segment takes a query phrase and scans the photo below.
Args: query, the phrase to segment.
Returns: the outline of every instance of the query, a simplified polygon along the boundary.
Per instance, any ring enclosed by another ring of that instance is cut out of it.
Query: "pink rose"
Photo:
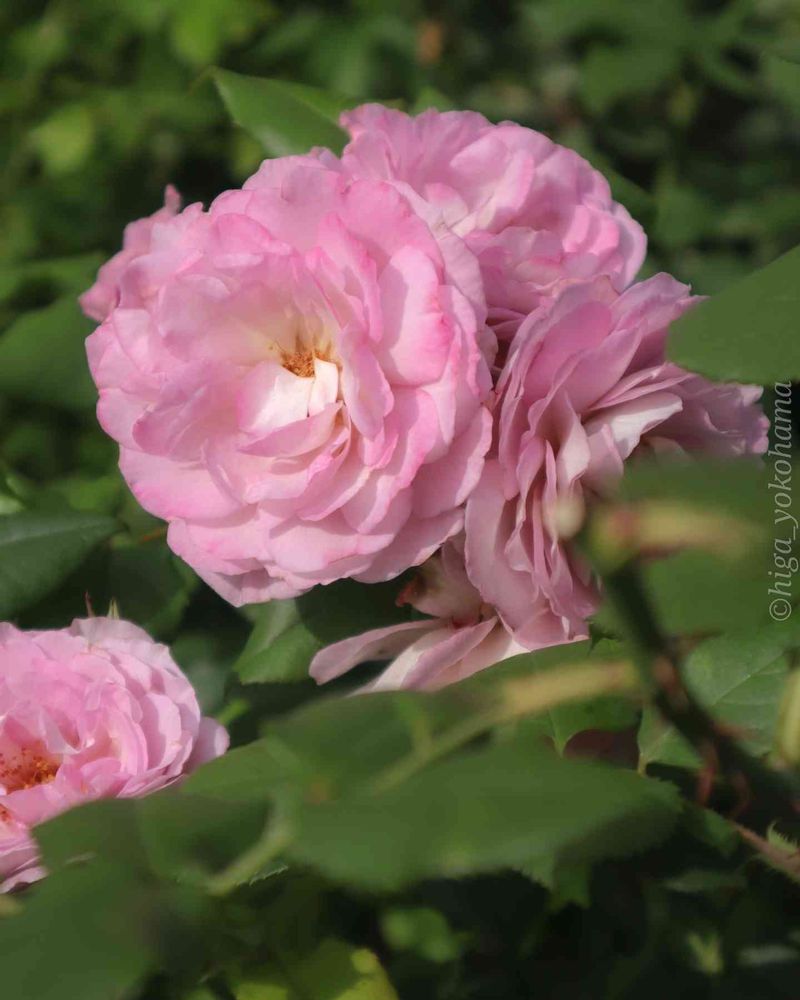
[[[103,428],[121,444],[121,471],[144,508],[170,522],[168,542],[217,592],[236,605],[292,595],[347,576],[368,582],[388,579],[423,561],[463,526],[463,504],[480,476],[492,423],[484,403],[492,385],[480,344],[485,326],[474,257],[451,242],[444,251],[424,223],[390,184],[346,178],[323,157],[292,157],[266,163],[242,190],[224,192],[205,214],[197,205],[160,224],[152,250],[134,259],[120,277],[120,304],[88,340],[89,364],[100,393],[98,416]]]
[[[494,606],[518,642],[530,650],[586,635],[586,619],[596,609],[596,586],[587,568],[548,528],[548,511],[558,498],[589,498],[622,473],[624,463],[633,453],[702,451],[722,456],[764,452],[767,444],[767,421],[757,404],[759,387],[713,384],[664,360],[664,350],[669,324],[693,304],[688,288],[662,273],[618,295],[605,277],[565,288],[550,309],[533,313],[519,329],[497,388],[496,445],[467,507],[465,552],[468,574],[484,600]]]
[[[154,642],[143,630],[127,622],[104,617],[75,621],[67,630],[23,632],[8,623],[0,626],[0,892],[43,877],[30,828],[81,802],[97,798],[141,796],[170,784],[201,763],[225,752],[228,742],[226,731],[212,719],[203,718],[193,689],[164,646]]]
[[[181,198],[175,188],[170,185],[165,189],[164,206],[148,217],[131,222],[125,228],[122,249],[100,268],[96,282],[80,298],[81,307],[87,316],[98,321],[103,321],[118,303],[120,296],[120,282],[123,272],[134,259],[150,250],[158,224],[174,216],[179,211]]]
[[[455,234],[479,257],[491,324],[498,337],[508,342],[524,317],[555,291],[560,282],[608,275],[619,291],[631,283],[645,256],[646,239],[642,229],[612,197],[606,179],[574,151],[557,145],[540,133],[509,122],[493,125],[475,112],[429,110],[416,117],[372,103],[343,114],[341,121],[352,137],[342,156],[343,168],[353,176],[383,179],[394,184],[440,236]]]
[[[462,537],[449,542],[422,566],[397,603],[407,603],[430,617],[370,631],[328,646],[317,654],[311,664],[310,673],[320,684],[334,679],[360,663],[389,659],[393,660],[379,677],[368,686],[367,690],[406,689],[435,689],[460,680],[510,657],[527,651],[510,634],[492,607],[483,602],[479,593],[469,580],[464,567]]]

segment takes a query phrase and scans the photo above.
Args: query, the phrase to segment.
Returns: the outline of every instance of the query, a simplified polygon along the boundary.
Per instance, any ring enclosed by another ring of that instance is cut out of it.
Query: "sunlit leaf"
[[[397,1000],[397,995],[377,957],[369,950],[355,947],[334,939],[326,939],[311,953],[296,954],[281,953],[280,962],[249,972],[233,986],[236,1000]]]
[[[331,877],[351,884],[390,889],[431,876],[453,876],[524,864],[531,858],[558,858],[567,852],[572,860],[619,856],[649,846],[666,836],[678,812],[677,791],[671,786],[646,780],[633,773],[605,765],[565,759],[516,743],[505,743],[442,762],[379,794],[359,793],[336,802],[302,805],[296,818],[297,830],[288,855],[313,865]]]
[[[754,635],[711,638],[695,648],[685,660],[681,673],[688,688],[714,717],[730,726],[739,738],[755,753],[765,753],[772,745],[782,691],[789,667],[787,652],[791,638],[782,626],[772,626]],[[700,764],[696,753],[676,731],[665,724],[654,710],[646,709],[639,735],[640,752],[643,764],[655,762],[694,767]]]
[[[796,247],[761,270],[757,271],[686,313],[672,326],[667,349],[669,358],[685,367],[714,379],[766,384],[800,380],[800,339],[796,336],[800,323],[800,247]]]
[[[263,146],[269,156],[278,156],[305,153],[313,146],[325,146],[337,153],[341,151],[348,137],[337,123],[339,113],[354,103],[306,85],[279,80],[245,76],[217,68],[214,72],[214,80],[229,112],[234,121],[253,135]]]

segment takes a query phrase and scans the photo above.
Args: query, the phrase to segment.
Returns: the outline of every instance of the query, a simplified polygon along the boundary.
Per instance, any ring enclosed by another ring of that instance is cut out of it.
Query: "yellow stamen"
[[[282,362],[283,367],[297,376],[306,378],[314,376],[314,367],[315,353],[309,350],[301,350],[291,354],[283,354],[282,358]]]
[[[54,779],[59,767],[59,763],[46,756],[42,752],[25,748],[21,748],[10,761],[5,755],[0,754],[0,782],[5,786],[6,794],[48,783]]]

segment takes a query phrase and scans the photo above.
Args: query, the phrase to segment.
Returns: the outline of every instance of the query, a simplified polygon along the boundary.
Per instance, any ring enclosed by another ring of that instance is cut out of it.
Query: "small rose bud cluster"
[[[101,324],[87,342],[101,425],[120,444],[122,472],[143,507],[169,522],[168,542],[213,588],[235,605],[288,597],[344,577],[374,583],[421,566],[403,597],[429,618],[357,637],[322,651],[311,669],[323,681],[366,659],[391,659],[377,686],[436,688],[512,654],[583,637],[599,596],[592,575],[553,526],[556,505],[579,507],[621,473],[626,460],[645,451],[734,455],[764,451],[767,426],[754,388],[713,384],[666,361],[665,344],[670,323],[695,302],[686,287],[665,274],[634,284],[647,247],[643,230],[612,197],[606,179],[577,154],[516,123],[493,125],[477,113],[428,111],[417,117],[369,104],[341,117],[350,139],[340,158],[324,150],[268,161],[238,190],[224,192],[205,210],[196,203],[181,211],[173,191],[157,214],[128,228],[123,250],[104,267],[82,305]]]

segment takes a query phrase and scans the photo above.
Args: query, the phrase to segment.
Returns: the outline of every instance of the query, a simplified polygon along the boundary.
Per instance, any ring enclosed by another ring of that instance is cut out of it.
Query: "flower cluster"
[[[240,190],[224,192],[205,210],[195,203],[180,211],[174,191],[157,214],[128,228],[123,250],[104,267],[82,304],[101,323],[87,344],[102,426],[120,443],[122,472],[144,508],[169,521],[168,544],[234,605],[285,597],[346,577],[373,583],[421,567],[400,597],[429,617],[341,642],[319,653],[311,672],[323,681],[366,659],[393,659],[376,686],[436,687],[518,652],[582,637],[598,599],[595,580],[552,527],[552,506],[562,498],[589,499],[621,473],[625,460],[646,450],[734,455],[764,451],[767,427],[754,388],[710,383],[665,361],[668,325],[694,302],[687,288],[665,274],[633,284],[647,248],[643,230],[612,197],[606,180],[576,153],[512,122],[494,126],[476,113],[430,111],[416,117],[369,104],[342,116],[350,141],[339,158],[324,150],[265,162]]]
[[[133,624],[108,617],[74,621],[70,628],[58,631],[21,631],[9,624],[0,624],[0,859],[0,892],[35,880],[44,875],[30,828],[84,801],[101,798],[141,796],[171,784],[198,765],[225,752],[228,740],[225,730],[213,720],[202,717],[194,691],[166,649]]]

